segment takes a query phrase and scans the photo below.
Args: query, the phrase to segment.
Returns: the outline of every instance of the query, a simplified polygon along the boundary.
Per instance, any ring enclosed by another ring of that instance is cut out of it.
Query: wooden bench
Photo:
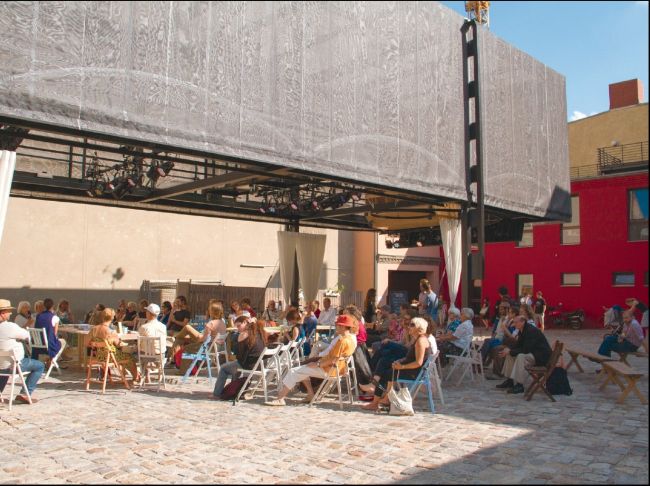
[[[574,349],[565,349],[571,357],[571,359],[565,369],[568,371],[572,364],[575,363],[576,367],[578,368],[579,372],[584,373],[583,369],[580,365],[578,361],[578,356],[583,356],[602,365],[605,362],[616,362],[616,359],[598,354],[593,352]],[[605,369],[603,368],[593,383],[597,383],[605,374]]]
[[[627,360],[627,356],[630,355],[638,357],[642,357],[647,359],[650,355],[646,352],[636,351],[638,352],[626,352],[618,353],[620,358],[619,361],[623,363],[628,366],[630,366],[629,362]]]
[[[623,393],[616,402],[621,405],[631,390],[634,391],[637,396],[644,405],[647,405],[647,402],[636,386],[636,383],[644,374],[620,362],[603,362],[603,368],[607,373],[607,377],[599,389],[602,392],[610,380],[619,385]],[[623,377],[627,383],[627,387],[620,381],[619,375]]]

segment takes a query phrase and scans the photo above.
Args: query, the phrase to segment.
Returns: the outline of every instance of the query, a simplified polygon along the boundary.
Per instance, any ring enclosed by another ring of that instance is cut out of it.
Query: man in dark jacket
[[[498,354],[505,359],[503,373],[508,379],[496,387],[503,389],[508,389],[506,393],[518,394],[524,392],[524,388],[523,383],[529,375],[524,366],[545,366],[548,362],[552,354],[552,350],[543,332],[534,325],[527,323],[525,317],[519,316],[515,318],[514,324],[520,335],[517,342],[517,346],[511,349],[506,348]]]

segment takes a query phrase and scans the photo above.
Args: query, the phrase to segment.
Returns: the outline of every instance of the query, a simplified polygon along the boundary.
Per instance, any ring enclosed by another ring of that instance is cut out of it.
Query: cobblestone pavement
[[[436,415],[429,414],[426,398],[420,394],[415,403],[418,413],[413,417],[394,417],[361,411],[358,405],[323,404],[310,409],[294,400],[285,408],[264,407],[259,397],[232,407],[230,403],[205,400],[211,388],[206,378],[192,379],[182,386],[177,376],[167,391],[128,391],[114,384],[103,396],[94,384],[89,393],[83,389],[84,376],[72,367],[40,384],[35,394],[41,401],[33,406],[16,404],[11,412],[0,403],[0,483],[336,483],[648,483],[648,409],[632,393],[621,406],[615,403],[621,391],[611,383],[602,393],[594,383],[596,364],[583,359],[584,375],[573,368],[568,372],[574,395],[557,397],[554,404],[541,391],[529,402],[493,388],[498,382],[473,383],[465,380],[457,390],[447,383],[443,386],[445,405],[436,400]],[[596,350],[604,332],[594,330],[546,332],[550,341],[558,339],[576,347]],[[648,360],[631,358],[631,365],[647,373],[639,382],[640,391],[648,398]]]

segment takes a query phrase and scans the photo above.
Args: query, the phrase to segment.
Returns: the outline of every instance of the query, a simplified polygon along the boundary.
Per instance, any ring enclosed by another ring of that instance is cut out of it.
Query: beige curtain
[[[312,234],[301,233],[298,240],[297,249],[297,256],[301,287],[305,301],[312,301],[316,299],[323,265],[326,242],[326,235]]]
[[[278,236],[279,263],[281,282],[284,297],[288,306],[291,300],[291,290],[293,283],[296,250],[300,233],[279,231]]]
[[[0,242],[1,244],[6,215],[8,207],[9,199],[16,159],[16,152],[4,150],[0,152]]]
[[[455,302],[458,291],[461,276],[462,266],[462,251],[461,220],[440,220],[440,226],[446,267],[446,271],[450,297],[450,308],[455,306]]]

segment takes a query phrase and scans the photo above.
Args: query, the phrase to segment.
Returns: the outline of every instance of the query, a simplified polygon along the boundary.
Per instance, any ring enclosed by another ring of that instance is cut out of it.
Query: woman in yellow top
[[[282,406],[286,405],[284,399],[298,382],[302,382],[307,389],[307,396],[301,401],[308,404],[313,399],[314,393],[311,383],[310,377],[314,377],[323,379],[335,373],[331,368],[334,363],[341,357],[348,357],[352,355],[355,348],[355,344],[350,334],[350,330],[355,324],[356,319],[353,316],[343,315],[338,317],[336,324],[336,329],[337,333],[340,337],[328,355],[317,362],[313,362],[290,370],[285,377],[283,381],[283,389],[276,400],[265,402],[266,405],[273,406]],[[341,374],[345,372],[347,366],[345,362],[340,362],[336,364]]]
[[[117,361],[129,361],[123,367],[129,370],[135,382],[140,380],[137,366],[135,356],[129,353],[125,353],[118,349],[122,344],[118,334],[109,327],[112,322],[116,312],[111,308],[106,308],[100,313],[101,323],[93,327],[85,338],[85,344],[88,348],[90,342],[102,342],[106,339],[114,354]],[[97,356],[99,360],[106,360],[107,348],[97,348]]]

